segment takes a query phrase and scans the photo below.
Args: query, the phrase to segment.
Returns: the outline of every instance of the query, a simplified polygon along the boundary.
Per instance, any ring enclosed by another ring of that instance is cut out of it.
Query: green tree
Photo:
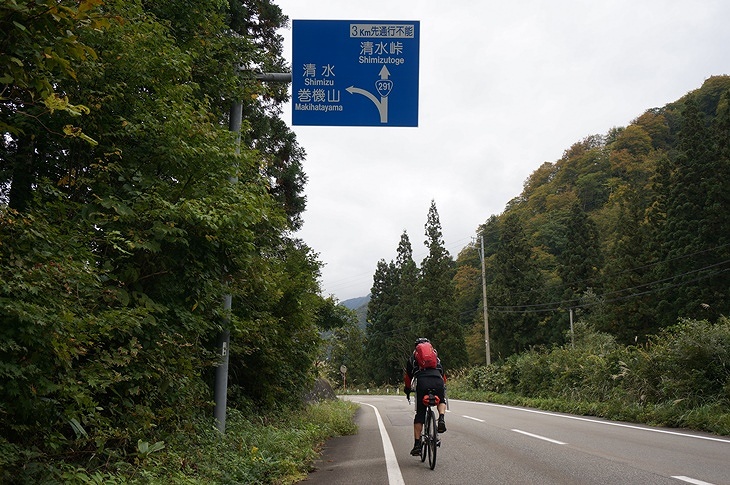
[[[327,374],[331,382],[342,383],[341,366],[346,366],[346,385],[367,385],[369,377],[364,349],[365,345],[365,336],[363,331],[359,328],[355,312],[344,307],[340,306],[342,312],[346,313],[348,318],[342,325],[334,329],[328,341]]]
[[[29,126],[41,124],[58,110],[73,114],[80,114],[89,108],[72,105],[59,82],[75,79],[78,63],[96,55],[93,48],[79,39],[79,29],[102,29],[109,23],[98,11],[103,0],[60,1],[44,0],[31,2],[5,1],[0,6],[0,30],[4,34],[0,41],[0,64],[3,73],[0,79],[0,131],[17,135],[24,132]]]
[[[647,207],[641,192],[632,190],[628,187],[622,187],[616,195],[618,214],[615,230],[608,246],[606,259],[611,263],[606,266],[603,276],[605,294],[609,302],[611,317],[595,325],[598,331],[609,333],[625,344],[634,344],[639,340],[643,341],[654,331],[655,317],[652,303],[651,286],[653,275],[652,266],[646,262],[653,261],[654,255],[651,226],[646,220]]]
[[[389,345],[392,353],[392,358],[396,361],[400,375],[407,359],[413,350],[413,343],[417,337],[417,330],[419,319],[418,293],[417,293],[419,270],[413,258],[413,252],[409,237],[404,230],[401,237],[397,250],[395,265],[398,276],[397,296],[398,300],[394,315],[394,331]]]
[[[462,326],[460,325],[456,309],[453,278],[455,273],[455,263],[444,245],[440,220],[435,202],[431,201],[425,228],[426,239],[424,243],[428,250],[428,254],[422,262],[418,288],[419,305],[421,309],[421,323],[418,329],[420,336],[428,338],[434,343],[445,366],[454,369],[468,364]]]
[[[457,259],[457,274],[455,278],[457,306],[462,325],[466,330],[465,341],[470,365],[483,364],[486,360],[484,309],[484,302],[481,273],[482,265],[480,256],[482,241],[477,241],[463,250]],[[485,281],[488,287],[493,277],[492,262],[499,243],[499,218],[493,215],[477,229],[483,241],[485,264]],[[487,298],[488,307],[492,296],[488,293]],[[538,170],[545,169],[545,165]]]
[[[730,220],[727,216],[730,212],[730,86],[724,93],[717,106],[717,115],[713,122],[711,131],[714,147],[714,155],[710,168],[715,183],[708,183],[705,205],[707,213],[707,220],[702,232],[702,236],[706,247],[712,248],[707,263],[715,265],[715,275],[708,278],[707,283],[711,288],[705,297],[712,300],[710,308],[703,308],[709,311],[709,318],[713,320],[721,315],[726,317],[730,312],[730,289],[726,283],[728,270],[727,262],[730,261]]]
[[[521,222],[515,214],[507,214],[502,221],[498,248],[490,271],[495,275],[489,288],[490,302],[490,329],[493,355],[498,358],[505,358],[526,349],[530,346],[547,343],[544,337],[545,331],[540,325],[541,300],[543,283],[534,259],[532,250]]]
[[[566,287],[564,298],[570,300],[574,299],[582,294],[589,288],[597,289],[598,283],[597,278],[603,262],[600,250],[600,244],[597,226],[587,215],[578,204],[574,204],[570,211],[565,228],[567,235],[563,249],[557,256],[558,264],[557,272]]]
[[[8,342],[3,362],[37,362],[17,369],[17,386],[2,397],[11,403],[3,423],[16,443],[37,446],[40,453],[97,448],[99,461],[114,452],[108,441],[124,448],[142,430],[169,425],[175,419],[173,410],[198,408],[207,398],[204,384],[197,376],[213,361],[202,342],[215,328],[216,315],[212,303],[220,300],[221,252],[215,246],[243,221],[254,224],[262,219],[255,211],[224,214],[237,204],[245,203],[236,210],[264,204],[264,199],[223,187],[213,191],[202,179],[213,174],[220,175],[226,157],[231,160],[230,137],[204,118],[179,85],[180,71],[185,69],[185,56],[171,45],[155,22],[139,19],[111,24],[105,33],[81,32],[100,54],[75,68],[78,83],[58,83],[78,99],[98,99],[84,121],[108,134],[97,149],[37,126],[12,140],[19,149],[11,156],[23,151],[23,136],[33,140],[33,182],[16,192],[16,173],[11,173],[10,200],[23,200],[24,216],[8,211],[5,215],[9,230],[21,223],[50,249],[36,255],[18,242],[8,248],[22,265],[54,266],[58,260],[76,261],[83,267],[57,274],[58,283],[42,289],[40,294],[53,293],[62,288],[74,288],[83,299],[54,306],[50,298],[36,302],[36,312],[19,311],[13,301],[27,306],[33,299],[24,289],[33,275],[19,271],[15,285],[2,288],[3,318],[15,323],[3,337]],[[125,54],[139,56],[126,72],[116,71],[119,80],[127,76],[129,91],[116,90],[113,84],[97,82],[103,76],[111,76],[126,60]],[[111,53],[93,42],[97,35],[105,47],[130,35],[141,44]],[[186,170],[196,151],[208,164],[194,171]],[[42,368],[46,383],[39,391],[33,375]],[[92,383],[85,389],[65,384],[72,380]],[[58,348],[58,356],[38,354],[39,349]],[[154,131],[152,121],[171,120]],[[124,96],[137,112],[124,110]],[[190,133],[186,144],[180,143],[180,133]],[[79,428],[81,443],[72,443]],[[146,155],[134,148],[151,149]],[[176,132],[173,142],[164,138]],[[158,147],[172,147],[166,154]],[[104,111],[118,109],[114,116]],[[62,236],[52,229],[59,226]]]
[[[379,261],[374,278],[374,284],[371,290],[371,299],[368,306],[367,329],[368,344],[365,351],[370,356],[373,380],[377,383],[388,383],[399,382],[403,374],[404,365],[413,348],[413,343],[418,333],[420,313],[417,289],[419,278],[418,269],[412,257],[412,249],[408,235],[404,230],[398,245],[396,260],[386,264],[384,260]]]
[[[371,298],[368,305],[366,331],[366,348],[367,363],[371,380],[376,383],[397,382],[399,370],[402,364],[393,359],[387,358],[393,353],[390,344],[394,331],[394,317],[398,303],[398,277],[395,263],[386,263],[385,260],[379,260],[373,278],[373,285],[371,289]]]
[[[349,310],[348,308],[340,304],[334,296],[322,299],[316,313],[317,317],[317,325],[321,331],[331,331],[335,329],[349,324],[353,317],[354,311]],[[355,314],[355,321],[357,324],[357,319]]]
[[[465,343],[469,364],[479,364],[485,362],[484,328],[482,306],[480,270],[470,265],[458,265],[454,279],[455,289],[455,297],[460,324],[465,330]]]
[[[44,145],[69,137],[76,137],[94,143],[76,124],[79,116],[89,112],[89,108],[71,95],[72,86],[76,83],[77,73],[80,64],[96,56],[94,49],[79,38],[82,31],[101,30],[108,24],[98,11],[101,0],[85,0],[77,2],[58,2],[49,0],[34,2],[4,2],[0,7],[0,29],[3,33],[0,43],[0,130],[3,134],[2,146],[4,154],[0,160],[0,185],[8,184],[9,190],[0,196],[10,207],[23,211],[28,208],[39,178],[56,175],[46,164],[48,160]],[[69,144],[66,139],[58,149]]]
[[[233,288],[235,315],[238,319],[231,335],[230,382],[234,386],[232,406],[247,406],[252,399],[256,404],[270,407],[275,409],[297,404],[302,393],[309,389],[316,375],[314,363],[320,354],[321,339],[317,325],[321,299],[317,294],[318,288],[314,275],[318,274],[320,265],[310,248],[298,240],[283,239],[276,258],[264,258],[260,267],[265,279],[253,284],[270,286],[278,290],[272,293],[264,288],[247,288],[247,281],[237,281]]]

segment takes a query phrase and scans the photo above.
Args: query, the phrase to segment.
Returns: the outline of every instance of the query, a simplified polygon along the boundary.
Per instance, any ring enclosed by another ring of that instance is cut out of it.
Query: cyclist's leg
[[[439,414],[438,421],[438,433],[442,433],[446,432],[447,429],[445,423],[445,417],[446,405],[440,403],[438,407]]]
[[[416,425],[421,425],[418,429],[418,433],[413,436],[419,438],[420,438],[420,431],[422,426],[425,421],[426,408],[423,402],[423,397],[427,390],[425,390],[421,387],[420,380],[417,384],[416,393],[416,413],[414,419],[414,430]]]
[[[438,387],[436,387],[436,394],[439,397],[440,401],[437,407],[438,415],[438,432],[442,433],[446,431],[445,419],[446,405],[445,387],[442,379],[438,383]]]
[[[426,408],[422,401],[423,394],[417,383],[416,394],[416,413],[414,417],[414,446],[410,454],[416,456],[420,455],[421,449],[421,435],[425,418]]]
[[[417,456],[421,454],[422,445],[421,440],[421,435],[423,428],[423,423],[414,423],[414,445],[410,453],[412,456]]]
[[[416,379],[416,412],[414,418],[414,446],[411,451],[411,455],[420,455],[421,447],[421,435],[423,428],[423,424],[425,420],[426,408],[423,402],[424,388],[420,379]]]

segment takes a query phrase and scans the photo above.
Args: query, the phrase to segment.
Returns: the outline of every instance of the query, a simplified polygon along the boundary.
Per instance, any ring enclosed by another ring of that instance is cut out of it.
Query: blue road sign
[[[292,125],[355,126],[395,126],[414,127],[418,125],[419,48],[420,21],[354,21],[332,20],[293,20]]]

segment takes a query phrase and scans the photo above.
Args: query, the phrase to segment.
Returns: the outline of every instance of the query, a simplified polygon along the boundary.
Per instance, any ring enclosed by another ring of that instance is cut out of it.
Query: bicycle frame
[[[438,432],[435,414],[432,407],[438,406],[440,400],[438,396],[434,395],[434,389],[429,389],[428,394],[423,396],[423,403],[426,407],[425,420],[421,434],[421,453],[420,457],[422,462],[425,462],[427,455],[429,460],[429,466],[432,471],[435,467],[437,452],[437,448],[440,447],[440,440],[438,436]]]

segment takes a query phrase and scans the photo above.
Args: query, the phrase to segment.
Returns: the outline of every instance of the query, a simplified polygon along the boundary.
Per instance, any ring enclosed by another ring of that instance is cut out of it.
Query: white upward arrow
[[[379,73],[381,79],[386,80],[389,78],[390,73],[386,65],[383,65],[383,66]]]

